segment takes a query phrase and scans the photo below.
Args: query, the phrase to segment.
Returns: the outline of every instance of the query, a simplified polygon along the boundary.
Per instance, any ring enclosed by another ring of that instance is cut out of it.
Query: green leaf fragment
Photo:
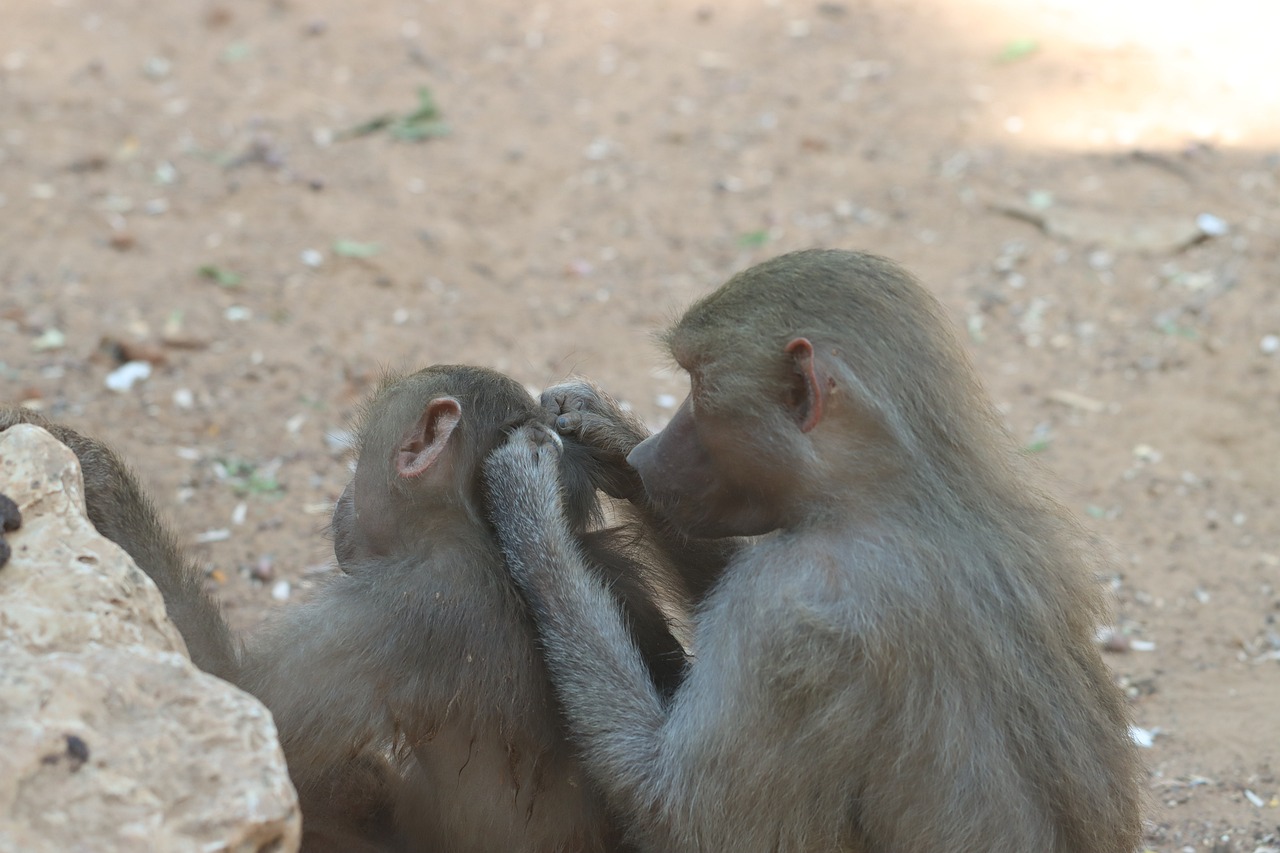
[[[338,137],[348,139],[367,135],[387,129],[394,139],[405,141],[419,141],[430,138],[445,136],[450,132],[450,128],[443,120],[439,109],[429,88],[420,86],[417,93],[419,103],[415,109],[401,116],[391,113],[383,114],[341,132]]]
[[[338,256],[350,258],[369,258],[378,254],[382,248],[377,244],[361,242],[347,239],[340,239],[333,242],[333,252]]]
[[[242,281],[242,276],[230,270],[209,263],[198,268],[199,275],[215,282],[219,285],[226,288],[233,288],[239,286]]]
[[[224,50],[221,57],[224,62],[231,63],[239,62],[246,59],[252,55],[253,49],[249,43],[242,41],[237,41],[227,46]]]
[[[996,58],[998,62],[1007,63],[1017,61],[1028,57],[1039,51],[1040,45],[1036,39],[1025,37],[1012,40],[1005,45]]]

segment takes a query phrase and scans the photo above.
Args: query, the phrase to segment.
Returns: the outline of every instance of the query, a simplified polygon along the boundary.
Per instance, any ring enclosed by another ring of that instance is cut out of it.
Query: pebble
[[[1136,445],[1132,451],[1135,458],[1143,462],[1159,462],[1162,458],[1162,454],[1150,445],[1144,443]]]
[[[1269,334],[1262,337],[1259,346],[1263,354],[1272,355],[1280,351],[1280,335]]]
[[[146,76],[154,80],[158,80],[166,78],[172,72],[172,64],[167,58],[156,56],[146,60],[143,70]]]
[[[37,339],[32,342],[32,347],[35,351],[41,352],[60,349],[66,346],[66,335],[60,330],[52,327],[45,330]]]
[[[291,584],[286,580],[280,580],[272,586],[271,594],[272,598],[278,601],[284,601],[288,600],[291,594]]]
[[[124,392],[130,390],[136,382],[148,379],[152,371],[152,365],[146,361],[129,361],[110,373],[106,378],[105,382],[107,389],[118,392]]]
[[[1212,237],[1223,236],[1229,232],[1229,226],[1223,219],[1213,214],[1207,213],[1201,213],[1196,218],[1196,224],[1200,231],[1207,236]]]
[[[177,169],[168,161],[161,161],[156,167],[154,173],[154,178],[157,183],[163,185],[172,185],[177,179]]]
[[[274,560],[269,556],[265,555],[260,557],[256,564],[251,568],[250,573],[254,579],[264,583],[273,579],[274,575]]]
[[[607,158],[613,150],[613,143],[609,140],[605,138],[597,138],[590,143],[584,151],[584,155],[588,160],[595,161],[601,161]]]
[[[1104,250],[1099,249],[1092,252],[1088,255],[1088,263],[1090,267],[1096,271],[1102,271],[1110,269],[1114,264],[1115,257],[1110,253]]]
[[[324,263],[324,255],[319,251],[311,248],[303,250],[300,254],[300,260],[306,266],[312,268],[318,268]]]
[[[1130,725],[1130,735],[1135,744],[1143,748],[1152,748],[1154,744],[1154,739],[1159,730],[1155,729],[1148,730],[1135,725]]]
[[[661,394],[656,397],[655,401],[658,406],[664,409],[674,409],[678,402],[677,398],[675,396],[668,394]]]

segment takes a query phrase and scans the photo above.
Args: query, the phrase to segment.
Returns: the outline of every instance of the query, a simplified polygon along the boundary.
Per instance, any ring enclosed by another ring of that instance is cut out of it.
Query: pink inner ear
[[[815,428],[822,418],[825,398],[823,388],[818,379],[813,347],[808,339],[801,337],[793,340],[785,347],[785,351],[792,357],[795,369],[801,380],[803,388],[803,398],[798,406],[799,424],[801,430],[806,433]]]
[[[462,405],[453,397],[440,397],[430,401],[418,420],[402,439],[395,462],[397,475],[403,478],[417,477],[428,471],[444,451],[453,432],[460,422]]]

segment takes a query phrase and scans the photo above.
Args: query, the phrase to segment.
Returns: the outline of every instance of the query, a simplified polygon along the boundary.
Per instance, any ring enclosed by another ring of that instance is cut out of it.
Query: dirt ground
[[[686,384],[664,361],[651,336],[691,300],[746,265],[787,250],[818,245],[869,249],[900,259],[929,283],[954,318],[1010,428],[1059,480],[1065,501],[1112,545],[1115,621],[1108,657],[1151,741],[1149,847],[1155,851],[1280,849],[1280,242],[1280,98],[1273,38],[1280,16],[1245,0],[1200,4],[1067,0],[722,0],[604,4],[587,0],[448,2],[5,0],[0,29],[0,400],[25,401],[119,445],[205,563],[235,625],[249,628],[314,586],[330,568],[323,526],[349,471],[341,440],[353,407],[383,369],[462,361],[500,368],[536,389],[575,371],[591,375],[661,427]],[[152,365],[149,377],[110,391],[107,378],[130,358]]]

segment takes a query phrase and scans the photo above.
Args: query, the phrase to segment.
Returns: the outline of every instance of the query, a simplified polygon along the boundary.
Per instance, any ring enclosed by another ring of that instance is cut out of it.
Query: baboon
[[[690,378],[690,393],[665,429],[633,446],[626,460],[643,484],[642,503],[690,536],[749,536],[713,583],[696,618],[692,664],[670,702],[656,693],[615,604],[580,562],[564,517],[555,438],[538,424],[517,430],[486,462],[491,512],[510,569],[539,624],[548,668],[588,772],[627,824],[639,849],[650,851],[856,851],[874,853],[1131,853],[1140,841],[1139,767],[1122,697],[1094,645],[1095,625],[1103,609],[1086,540],[1076,521],[1037,486],[1035,473],[1003,429],[934,299],[900,266],[869,254],[816,250],[785,255],[747,270],[692,306],[665,336],[666,345]],[[634,425],[589,386],[576,383],[544,394],[561,431],[618,446],[634,438]]]
[[[100,531],[123,546],[158,584],[197,664],[253,692],[271,709],[301,802],[306,850],[484,851],[600,851],[620,849],[620,833],[569,744],[525,606],[510,580],[484,509],[481,461],[513,428],[554,420],[517,382],[481,368],[439,366],[385,382],[368,403],[358,430],[356,472],[336,505],[331,528],[340,571],[307,603],[286,609],[241,649],[200,584],[199,574],[163,526],[132,475],[100,444],[21,410],[0,411],[0,428],[22,419],[50,427],[83,461],[89,516]],[[639,530],[602,527],[596,486],[610,478],[595,449],[568,439],[560,456],[570,541],[626,616],[628,639],[639,650],[657,696],[671,693],[681,677],[685,657],[653,595],[654,566],[641,560]]]

